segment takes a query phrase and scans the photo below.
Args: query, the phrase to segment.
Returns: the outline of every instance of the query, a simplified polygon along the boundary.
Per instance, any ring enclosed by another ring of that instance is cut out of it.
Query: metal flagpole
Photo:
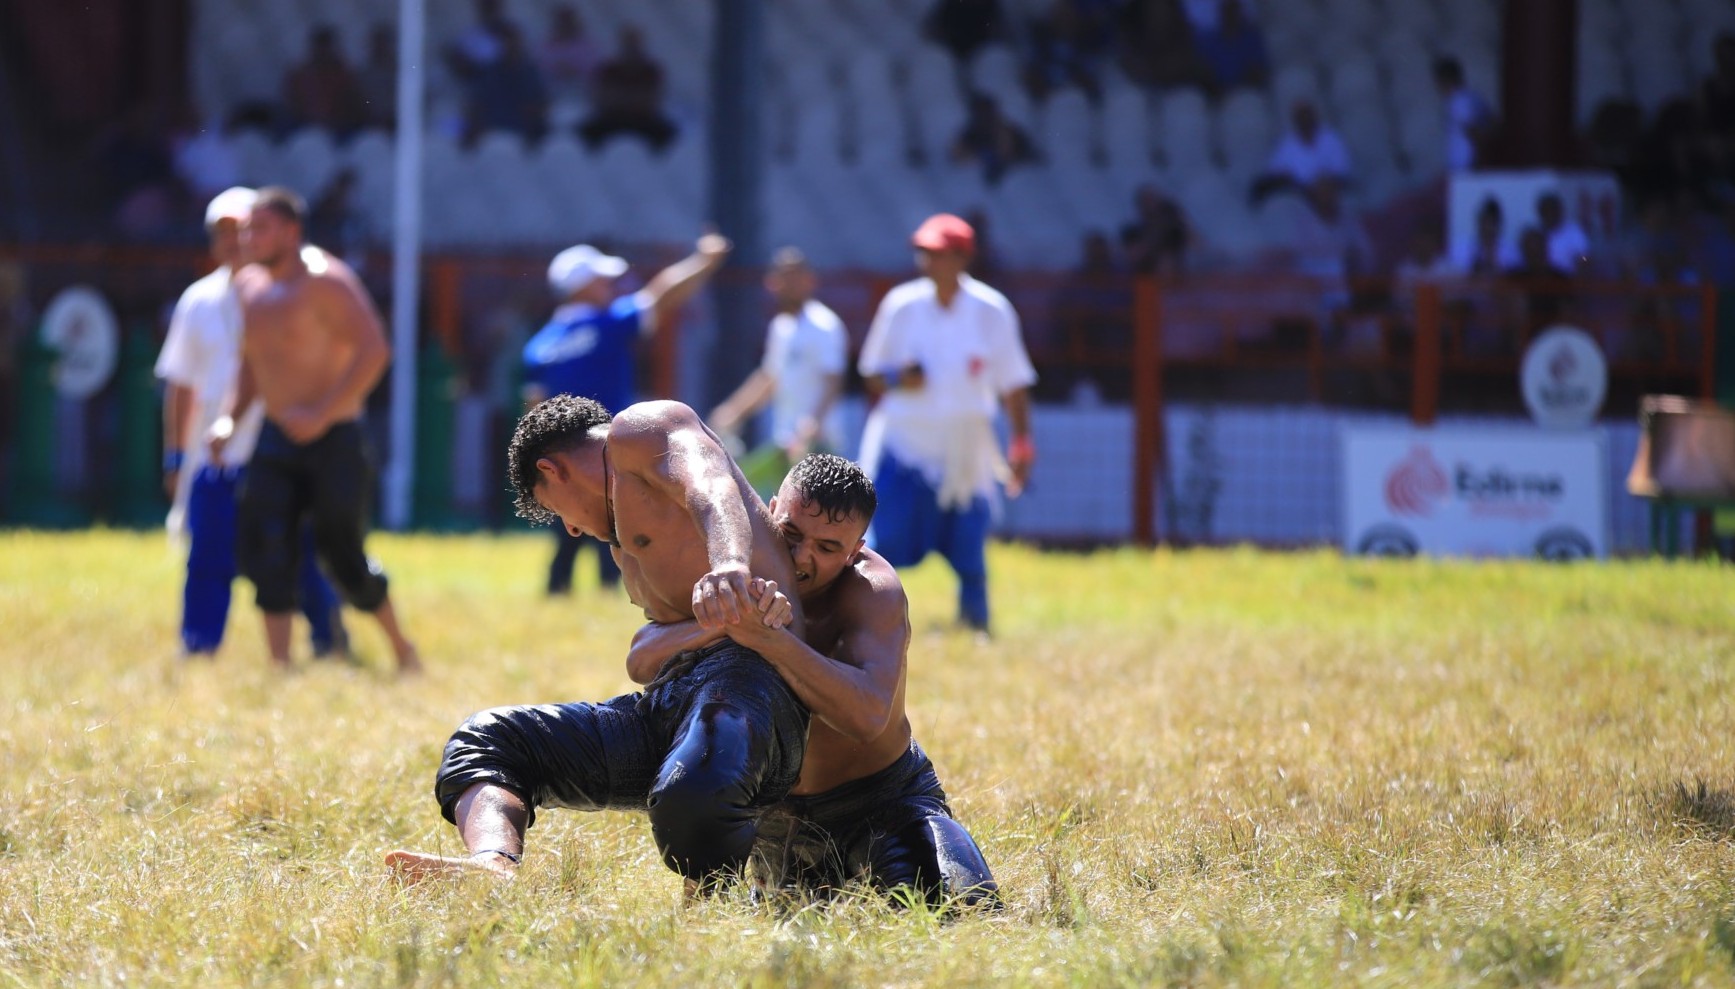
[[[401,530],[409,525],[414,472],[418,326],[425,33],[425,0],[400,0],[394,209],[392,334],[393,352],[391,406],[391,459],[386,472],[385,524],[390,529]]]

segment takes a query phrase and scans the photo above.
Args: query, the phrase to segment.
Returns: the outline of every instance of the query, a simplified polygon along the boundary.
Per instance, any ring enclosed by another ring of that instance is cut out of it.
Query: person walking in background
[[[658,273],[640,292],[616,298],[615,283],[627,270],[627,262],[588,245],[576,245],[558,253],[548,268],[549,285],[559,303],[549,322],[526,343],[522,355],[525,371],[524,398],[526,411],[554,395],[567,394],[590,398],[613,410],[636,403],[636,349],[639,339],[651,337],[720,267],[730,252],[727,240],[711,233],[698,239],[695,253]],[[547,593],[557,595],[570,592],[577,555],[584,540],[556,525],[557,550],[548,570]],[[621,574],[612,556],[598,543],[599,577],[604,586],[617,586]]]
[[[310,527],[320,563],[350,605],[372,614],[390,639],[400,673],[417,673],[422,667],[415,647],[400,628],[383,569],[364,552],[375,467],[360,421],[367,397],[391,361],[391,351],[377,309],[352,270],[339,259],[302,243],[307,206],[297,194],[280,186],[261,189],[243,230],[250,262],[233,277],[243,322],[240,366],[228,410],[212,425],[211,456],[216,460],[235,433],[234,417],[261,400],[265,417],[238,501],[238,556],[242,571],[254,583],[272,662],[282,669],[289,666],[290,613],[297,604],[296,572],[300,564],[300,534]]]
[[[253,189],[236,187],[220,193],[208,205],[205,216],[211,256],[218,267],[185,290],[175,308],[154,373],[164,381],[164,489],[173,502],[167,525],[172,534],[188,536],[189,546],[180,635],[184,657],[213,657],[223,640],[236,569],[236,489],[257,439],[264,410],[256,403],[242,413],[219,459],[208,460],[202,438],[206,436],[237,376],[243,320],[230,277],[241,259],[240,226],[257,198]],[[309,621],[315,657],[346,650],[336,595],[318,570],[305,536],[299,580],[301,605]]]
[[[985,548],[996,485],[1003,479],[1014,497],[1025,486],[1036,455],[1031,437],[1028,390],[1037,378],[1025,349],[1016,312],[1002,294],[965,274],[974,248],[974,231],[965,221],[948,213],[925,220],[912,237],[922,277],[894,287],[880,303],[857,364],[871,394],[879,399],[865,427],[860,460],[877,488],[881,509],[870,528],[869,545],[895,567],[914,566],[934,549],[945,557],[960,579],[959,616],[962,623],[983,633],[990,628]],[[1011,442],[1003,462],[994,431],[994,418],[1003,403],[1010,421]]]
[[[839,447],[832,412],[840,393],[848,358],[848,334],[842,322],[832,310],[813,298],[818,279],[800,250],[791,246],[775,252],[764,285],[775,301],[776,312],[769,325],[762,364],[709,416],[710,426],[721,434],[737,434],[749,417],[769,403],[772,407],[771,439],[740,460],[742,469],[763,498],[770,499],[793,464],[818,447],[830,453]]]

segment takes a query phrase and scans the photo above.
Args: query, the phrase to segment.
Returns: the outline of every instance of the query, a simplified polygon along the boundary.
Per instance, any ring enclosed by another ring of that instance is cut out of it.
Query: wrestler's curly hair
[[[534,491],[541,478],[536,462],[552,453],[571,450],[585,442],[592,428],[609,426],[613,417],[605,407],[593,399],[567,394],[560,394],[543,401],[524,414],[517,425],[508,450],[508,471],[515,495],[515,510],[519,516],[535,524],[545,524],[554,521],[554,515],[537,502]]]
[[[815,453],[806,456],[792,467],[785,480],[802,498],[822,510],[830,522],[841,522],[853,516],[862,520],[864,526],[871,521],[877,507],[877,496],[873,483],[856,463],[833,454]]]

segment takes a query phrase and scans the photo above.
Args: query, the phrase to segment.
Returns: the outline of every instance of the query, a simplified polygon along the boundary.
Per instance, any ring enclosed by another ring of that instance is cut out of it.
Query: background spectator
[[[307,60],[289,71],[284,82],[285,103],[292,127],[312,126],[326,128],[339,137],[348,135],[360,123],[360,95],[356,75],[343,56],[335,28],[323,23],[311,30]]]
[[[551,90],[560,95],[582,96],[587,95],[601,57],[589,36],[576,8],[569,4],[563,4],[551,10],[549,34],[537,51],[537,61]]]
[[[1123,9],[1118,35],[1122,40],[1119,56],[1120,66],[1130,80],[1153,90],[1205,85],[1209,77],[1193,43],[1193,32],[1178,0],[1130,0]]]
[[[475,7],[477,20],[446,48],[445,54],[449,66],[455,75],[463,80],[499,58],[503,49],[502,37],[517,26],[505,17],[501,0],[476,0]]]
[[[1455,57],[1443,57],[1436,60],[1433,67],[1434,80],[1441,97],[1446,120],[1446,154],[1448,170],[1463,171],[1475,168],[1484,157],[1484,146],[1493,133],[1495,121],[1494,113],[1485,100],[1467,86],[1462,65]]]
[[[1223,4],[1213,26],[1195,29],[1194,45],[1209,76],[1210,90],[1219,95],[1245,86],[1260,87],[1267,85],[1270,73],[1270,62],[1263,34],[1249,19],[1241,2],[1229,2]]]
[[[967,270],[970,275],[979,279],[990,279],[999,274],[998,253],[995,249],[995,241],[991,234],[993,229],[987,213],[982,207],[975,207],[961,215],[964,220],[974,231],[975,251],[969,260]]]
[[[367,60],[357,72],[357,88],[361,104],[361,118],[364,126],[392,130],[396,125],[398,70],[396,37],[390,24],[375,23],[369,31]]]
[[[536,64],[531,60],[521,35],[515,27],[506,27],[500,37],[500,57],[476,70],[469,82],[468,120],[466,138],[471,143],[490,130],[513,133],[533,142],[540,141],[546,131],[548,102],[547,90]]]
[[[1172,275],[1184,270],[1187,252],[1192,236],[1182,210],[1176,202],[1151,185],[1144,185],[1135,194],[1136,217],[1120,230],[1120,244],[1127,268],[1135,273],[1146,274]]]
[[[1568,302],[1567,290],[1571,281],[1571,275],[1554,264],[1549,257],[1548,236],[1540,226],[1527,226],[1521,233],[1518,244],[1519,262],[1505,273],[1509,299],[1526,337],[1561,319]]]
[[[353,201],[359,178],[354,168],[344,167],[337,172],[310,208],[308,224],[309,241],[339,256],[359,272],[363,270],[364,252],[370,240],[367,219],[356,209]]]
[[[1078,265],[1065,277],[1053,301],[1054,321],[1068,333],[1076,333],[1083,348],[1075,347],[1072,338],[1042,339],[1042,344],[1057,351],[1077,353],[1080,349],[1120,357],[1131,353],[1132,341],[1130,315],[1133,303],[1130,284],[1109,236],[1101,230],[1088,230],[1081,238]],[[1086,376],[1061,376],[1043,388],[1045,394],[1066,399],[1100,399],[1103,391],[1099,379],[1118,377],[1111,369],[1104,368]],[[1040,332],[1034,322],[1028,333],[1033,337]]]
[[[1547,192],[1537,198],[1537,211],[1540,228],[1547,238],[1547,248],[1550,261],[1554,267],[1569,274],[1579,272],[1588,260],[1591,246],[1589,238],[1581,225],[1569,217],[1559,193]]]
[[[1004,21],[999,0],[937,0],[924,20],[924,32],[927,37],[944,48],[952,55],[960,91],[967,92],[974,89],[971,68],[975,56],[986,44],[1004,35]]]
[[[629,134],[644,138],[655,151],[662,151],[675,136],[678,129],[663,111],[664,89],[663,69],[644,51],[642,34],[634,25],[622,26],[619,36],[619,51],[598,69],[595,79],[592,114],[579,126],[579,133],[589,148],[594,149],[619,134]]]
[[[1460,278],[1463,272],[1445,252],[1443,232],[1437,223],[1427,223],[1418,228],[1413,235],[1406,253],[1393,270],[1392,291],[1398,306],[1406,311],[1412,307],[1415,290],[1425,284],[1440,284]]]
[[[1360,219],[1344,206],[1341,194],[1341,183],[1333,177],[1323,175],[1309,188],[1306,198],[1309,209],[1300,213],[1287,254],[1289,265],[1294,272],[1317,280],[1323,289],[1318,299],[1321,324],[1332,325],[1349,304],[1352,279],[1372,271],[1374,257],[1371,242]]]
[[[970,95],[968,119],[954,142],[951,154],[954,161],[980,163],[985,180],[990,186],[998,184],[1010,168],[1039,160],[1040,156],[1027,133],[1004,116],[995,100],[986,94],[978,92]]]
[[[1320,121],[1317,110],[1311,102],[1299,99],[1291,108],[1291,128],[1277,146],[1265,171],[1254,181],[1251,194],[1256,204],[1272,192],[1288,189],[1305,191],[1327,176],[1345,183],[1351,175],[1351,164],[1347,148],[1338,134]]]
[[[1055,0],[1046,12],[1030,21],[1025,35],[1028,39],[1024,71],[1025,86],[1034,100],[1043,101],[1053,91],[1070,85],[1078,87],[1094,104],[1101,100],[1100,64],[1113,41],[1112,10],[1099,0]]]
[[[1465,274],[1479,276],[1495,275],[1517,265],[1519,258],[1516,246],[1504,241],[1504,212],[1498,200],[1490,197],[1484,200],[1477,210],[1475,233],[1471,240],[1463,244],[1453,258],[1454,267]]]

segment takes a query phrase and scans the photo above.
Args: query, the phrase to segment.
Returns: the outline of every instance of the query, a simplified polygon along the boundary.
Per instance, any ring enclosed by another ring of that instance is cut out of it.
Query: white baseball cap
[[[624,259],[604,254],[591,245],[577,245],[566,249],[555,256],[549,266],[548,275],[549,284],[555,293],[563,297],[580,290],[599,278],[616,278],[627,272],[628,264]]]
[[[208,205],[205,215],[205,224],[207,228],[214,226],[217,222],[224,219],[243,220],[248,217],[258,197],[256,190],[244,187],[232,187],[215,196]]]

